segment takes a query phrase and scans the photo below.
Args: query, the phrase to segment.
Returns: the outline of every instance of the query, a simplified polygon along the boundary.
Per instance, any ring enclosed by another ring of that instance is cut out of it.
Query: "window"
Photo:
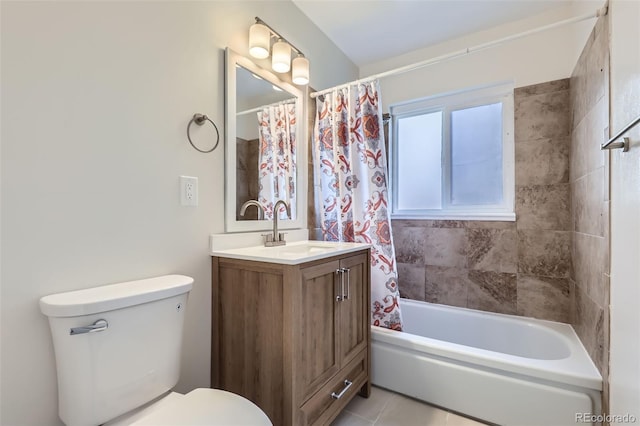
[[[514,220],[514,151],[513,128],[513,86],[506,84],[442,95],[391,106],[390,110],[392,117],[391,160],[392,218],[414,219]]]

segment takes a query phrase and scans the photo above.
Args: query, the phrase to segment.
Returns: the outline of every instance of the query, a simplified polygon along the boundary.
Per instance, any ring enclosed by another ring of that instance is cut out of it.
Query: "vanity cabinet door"
[[[340,325],[340,307],[337,298],[339,290],[336,285],[337,271],[340,265],[338,259],[301,269],[302,278],[300,291],[301,303],[300,317],[301,321],[299,332],[301,340],[300,355],[300,372],[301,388],[303,392],[303,401],[310,397],[338,372],[340,365],[339,342],[337,338]]]
[[[339,331],[341,367],[349,363],[367,347],[370,330],[369,324],[368,305],[370,299],[369,278],[369,270],[366,253],[345,258],[340,261],[340,269],[343,271],[338,279],[344,280],[344,299],[339,303],[340,313]]]
[[[334,374],[324,376],[316,382],[319,386],[310,387],[300,408],[301,415],[298,423],[305,426],[328,425],[358,392],[368,397],[370,385],[368,385],[370,355],[368,350],[370,329],[369,324],[369,305],[370,295],[369,272],[369,253],[365,252],[354,255],[348,255],[337,260],[303,270],[303,277],[322,275],[326,280],[325,286],[332,280],[334,292],[332,297],[334,309],[333,316],[336,325],[334,341],[335,356],[333,365],[338,366]],[[313,327],[322,327],[323,323],[304,323],[303,330]],[[305,278],[302,283],[310,281]]]

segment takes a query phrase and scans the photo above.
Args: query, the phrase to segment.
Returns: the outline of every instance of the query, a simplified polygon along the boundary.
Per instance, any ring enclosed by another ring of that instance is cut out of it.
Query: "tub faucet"
[[[258,211],[258,220],[260,220],[264,219],[264,209],[263,207],[258,201],[254,200],[248,200],[241,206],[240,215],[240,216],[244,216],[246,211],[249,206],[256,206]]]
[[[278,222],[279,206],[284,204],[288,218],[291,218],[291,210],[289,205],[286,201],[282,200],[277,200],[273,208],[273,229],[272,234],[263,234],[265,237],[265,246],[268,247],[286,245],[286,242],[284,238],[284,233],[279,233],[278,228]]]

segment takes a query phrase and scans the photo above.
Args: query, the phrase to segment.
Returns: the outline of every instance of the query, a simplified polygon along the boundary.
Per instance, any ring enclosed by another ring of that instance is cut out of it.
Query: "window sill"
[[[426,214],[396,213],[391,215],[392,220],[402,219],[413,220],[451,220],[474,221],[505,221],[514,222],[516,221],[516,217],[515,213],[480,213],[476,212],[472,213],[450,212],[439,214],[432,213]]]

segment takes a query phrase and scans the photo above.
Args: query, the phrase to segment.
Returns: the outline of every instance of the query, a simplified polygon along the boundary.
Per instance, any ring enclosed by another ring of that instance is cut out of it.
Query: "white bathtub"
[[[508,315],[496,314],[402,299],[403,333],[372,326],[372,384],[379,386],[476,418],[501,425],[576,425],[577,416],[601,413],[602,378],[572,328],[565,324]]]

